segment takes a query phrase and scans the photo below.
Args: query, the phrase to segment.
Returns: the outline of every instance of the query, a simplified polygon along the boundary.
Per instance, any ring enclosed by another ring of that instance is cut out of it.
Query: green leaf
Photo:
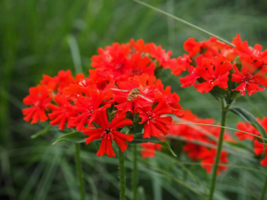
[[[264,147],[264,151],[265,149],[266,143],[265,138],[266,140],[267,136],[265,129],[262,126],[256,119],[252,114],[245,110],[241,108],[237,107],[233,107],[233,108],[228,109],[235,114],[239,116],[244,120],[249,123],[258,130],[263,138],[264,138],[263,143],[265,144]]]
[[[58,143],[58,142],[65,141],[69,141],[75,143],[82,143],[86,141],[84,139],[88,137],[88,136],[79,131],[74,131],[76,132],[72,132],[61,136],[51,145],[54,145]]]
[[[177,157],[177,156],[173,151],[170,146],[166,141],[161,141],[159,138],[151,136],[151,138],[142,138],[143,136],[143,134],[138,134],[134,135],[134,140],[131,142],[127,144],[131,145],[139,143],[146,143],[148,142],[155,143],[159,144],[168,149],[173,156]]]
[[[34,139],[40,136],[45,134],[50,131],[50,127],[52,127],[50,125],[46,127],[42,130],[30,136],[32,137],[29,138]]]

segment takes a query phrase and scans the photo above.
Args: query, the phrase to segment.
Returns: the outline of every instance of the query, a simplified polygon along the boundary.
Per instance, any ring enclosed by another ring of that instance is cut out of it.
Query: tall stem
[[[85,200],[85,195],[84,184],[82,176],[82,170],[80,156],[80,145],[77,143],[75,143],[76,157],[76,161],[77,171],[79,183],[80,191],[81,200]]]
[[[132,180],[132,184],[133,196],[133,200],[137,200],[137,184],[138,180],[137,173],[137,145],[135,145],[137,144],[133,145],[133,165]]]
[[[125,153],[121,152],[120,148],[118,148],[119,160],[119,170],[120,186],[120,200],[126,200],[125,192],[126,188],[126,182],[125,173],[124,158],[124,154]]]
[[[226,114],[230,105],[226,107],[224,107],[224,103],[222,100],[221,105],[221,126],[224,126],[222,127],[221,127],[219,139],[217,147],[217,151],[215,163],[213,168],[212,177],[211,185],[210,189],[209,200],[211,200],[213,199],[213,195],[215,187],[217,174],[218,165],[220,160],[220,156],[222,147],[223,141],[224,132],[225,128],[222,128],[225,126],[226,118]]]
[[[266,194],[267,186],[267,177],[266,175],[265,185],[264,186],[260,200],[264,200],[265,194]]]

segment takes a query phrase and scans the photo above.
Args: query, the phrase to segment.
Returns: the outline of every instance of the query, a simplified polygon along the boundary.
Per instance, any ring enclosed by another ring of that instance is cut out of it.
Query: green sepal
[[[148,142],[155,143],[159,144],[168,149],[173,156],[177,157],[177,156],[173,151],[170,146],[166,141],[161,141],[159,138],[151,136],[150,138],[142,138],[143,136],[143,134],[138,134],[134,135],[134,140],[127,144],[131,145],[141,143],[146,143]]]

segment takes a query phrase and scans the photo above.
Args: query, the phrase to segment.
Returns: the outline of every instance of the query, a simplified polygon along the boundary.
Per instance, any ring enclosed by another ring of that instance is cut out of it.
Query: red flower
[[[206,169],[207,173],[211,173],[212,172],[213,164],[215,163],[215,159],[217,151],[216,149],[212,149],[210,150],[206,149],[205,151],[201,151],[201,155],[200,153],[199,157],[201,160],[201,166]],[[217,171],[217,175],[220,175],[221,171],[225,171],[227,168],[226,166],[220,165],[221,164],[226,164],[228,163],[228,159],[227,157],[228,153],[225,151],[221,151],[219,164]]]
[[[71,117],[69,121],[68,127],[71,128],[76,127],[76,129],[80,131],[83,130],[86,124],[90,124],[94,119],[99,109],[98,109],[104,98],[102,92],[100,92],[93,90],[91,91],[88,89],[91,95],[88,97],[80,96],[75,103],[74,108],[73,106],[73,111],[77,113],[78,114],[74,117]]]
[[[26,121],[31,121],[31,124],[36,123],[37,123],[39,119],[42,122],[46,121],[48,119],[45,112],[51,100],[51,96],[46,87],[44,86],[38,85],[35,87],[31,87],[29,90],[29,95],[23,99],[23,103],[26,105],[32,105],[32,107],[22,109],[23,114],[26,117],[22,118]]]
[[[213,89],[214,86],[217,86],[221,88],[226,89],[228,86],[227,82],[228,80],[229,70],[233,69],[232,68],[232,66],[229,62],[224,62],[224,59],[218,57],[211,60],[204,58],[203,58],[201,62],[201,68],[199,71],[199,75],[206,81],[204,82],[199,84],[195,84],[196,89],[203,94],[205,92],[209,93],[208,92]]]
[[[150,43],[146,45],[146,52],[150,54],[152,58],[154,58],[159,62],[159,66],[163,66],[165,68],[170,68],[174,63],[174,65],[176,64],[175,59],[170,59],[170,57],[172,54],[172,52],[171,51],[165,52],[165,51],[161,46],[157,46],[153,43]]]
[[[172,65],[170,68],[171,72],[176,76],[178,76],[190,66],[190,64],[192,61],[190,57],[188,55],[184,54],[183,58],[182,56],[178,57],[176,61],[177,63],[177,65]]]
[[[153,109],[153,111],[151,107],[139,108],[136,111],[140,113],[140,118],[141,116],[142,120],[139,124],[141,124],[145,123],[144,127],[144,131],[143,138],[150,138],[152,134],[152,136],[160,138],[161,133],[163,133],[165,136],[168,132],[168,127],[172,122],[172,117],[168,116],[169,117],[161,117],[161,115],[166,114],[170,114],[171,112],[168,108],[165,102],[163,101],[162,101],[158,103],[158,105]]]
[[[243,66],[240,72],[236,66],[235,64],[233,67],[235,71],[235,72],[232,76],[232,81],[240,83],[240,85],[236,88],[234,90],[240,91],[241,95],[245,95],[247,90],[249,96],[257,92],[258,91],[264,91],[265,88],[259,87],[259,85],[263,85],[263,86],[267,87],[267,81],[266,77],[264,77],[267,71],[267,68],[265,67],[261,68],[256,74],[255,72],[256,68],[246,62],[242,62]]]
[[[136,88],[138,88],[140,92],[140,94],[144,96],[145,97],[147,97],[147,93],[143,95],[144,91],[144,88],[140,86],[139,82],[135,80],[132,80],[127,82],[122,82],[118,83],[119,90],[112,90],[114,91],[113,100],[114,101],[118,103],[119,104],[114,106],[119,110],[121,110],[133,112],[137,107],[141,107],[150,106],[150,104],[154,101],[149,98],[149,97],[145,99],[142,96],[141,98],[138,94],[135,98],[130,98],[130,99],[127,97],[132,96],[131,91]]]
[[[118,131],[117,130],[117,129],[122,127],[131,125],[133,124],[131,120],[129,119],[125,119],[126,113],[127,112],[121,112],[116,114],[116,115],[110,124],[109,123],[107,117],[106,111],[105,109],[101,109],[96,115],[95,119],[93,121],[102,127],[100,128],[93,129],[85,128],[82,132],[90,137],[85,139],[87,144],[88,144],[93,141],[99,139],[101,139],[101,145],[96,155],[98,156],[102,156],[106,153],[109,157],[113,157],[116,155],[115,154],[112,147],[112,142],[113,140],[117,143],[120,148],[122,152],[126,150],[128,145],[127,145],[126,141],[129,142],[133,141],[134,135],[126,135]]]
[[[263,166],[266,167],[267,165],[267,149],[266,147],[264,152],[264,144],[258,141],[259,140],[254,140],[254,151],[257,156],[261,155],[259,154],[264,154],[264,159],[259,163]]]
[[[76,116],[78,114],[72,111],[72,104],[63,96],[59,94],[58,94],[54,96],[54,101],[59,105],[55,105],[50,103],[48,107],[52,110],[52,113],[48,114],[50,121],[51,119],[50,123],[52,126],[59,125],[59,129],[60,129],[63,131],[65,127],[65,124],[69,121],[70,117]]]
[[[243,131],[254,134],[255,135],[259,135],[259,133],[250,123],[246,122],[239,122],[237,125],[237,129]],[[253,140],[255,137],[253,135],[247,134],[243,132],[238,131],[236,132],[235,133],[235,134],[238,138],[240,140],[248,139],[249,140]]]
[[[155,151],[157,150],[161,150],[161,146],[160,144],[147,142],[148,143],[141,143],[140,146],[143,147],[140,151],[141,154],[143,158],[155,157]]]
[[[200,50],[200,46],[199,42],[196,42],[194,38],[190,38],[186,41],[185,42],[183,46],[186,51],[189,52],[189,56],[192,57],[194,57]]]
[[[266,50],[262,52],[262,46],[258,44],[254,45],[254,48],[248,46],[248,42],[246,41],[242,42],[240,35],[241,34],[237,34],[236,38],[234,38],[232,43],[235,45],[235,49],[236,51],[240,56],[241,60],[244,60],[250,64],[253,64],[256,68],[261,67],[264,63],[266,66],[267,62],[267,50]]]

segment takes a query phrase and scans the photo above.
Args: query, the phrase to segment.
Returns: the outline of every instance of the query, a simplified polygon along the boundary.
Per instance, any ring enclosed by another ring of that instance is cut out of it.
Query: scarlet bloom
[[[72,111],[72,104],[67,100],[65,96],[58,94],[54,96],[54,101],[58,104],[56,105],[50,103],[48,107],[52,110],[52,113],[48,114],[50,121],[51,119],[50,123],[52,126],[59,125],[59,129],[63,131],[65,127],[65,124],[69,121],[70,117],[78,115],[76,113]]]
[[[139,113],[142,120],[139,124],[141,124],[145,123],[144,127],[144,131],[143,138],[150,138],[152,134],[152,136],[160,138],[162,132],[165,136],[168,132],[169,126],[172,122],[172,117],[168,116],[169,117],[162,117],[163,114],[171,114],[171,112],[164,101],[160,101],[156,107],[152,110],[152,108],[151,107],[139,108],[137,109]]]
[[[183,46],[186,51],[189,52],[189,56],[192,57],[194,57],[200,50],[200,46],[199,42],[196,42],[194,38],[190,38],[186,41],[185,42]]]
[[[148,94],[144,94],[143,87],[141,87],[139,82],[136,80],[131,80],[127,82],[122,82],[118,83],[119,90],[114,90],[113,100],[119,104],[114,106],[119,110],[121,110],[133,112],[137,107],[141,107],[150,106],[150,105],[152,102],[153,101],[149,98],[150,97],[146,98]],[[145,99],[139,96],[139,95],[131,100],[128,99],[129,96],[131,96],[131,91],[136,88],[138,88],[140,92],[141,95],[146,95],[146,96],[143,96],[147,99]]]
[[[249,63],[242,61],[243,66],[240,72],[236,65],[233,66],[235,72],[232,76],[232,81],[240,83],[240,85],[236,88],[234,90],[240,91],[241,95],[246,95],[246,91],[248,91],[248,94],[249,96],[257,92],[258,91],[264,91],[265,88],[258,86],[261,85],[267,87],[267,81],[266,77],[264,77],[267,71],[267,68],[265,67],[262,68],[257,71],[259,72],[254,73],[256,69],[253,65],[247,64]]]
[[[208,150],[206,147],[205,151],[201,151],[199,158],[202,159],[201,162],[201,166],[206,169],[207,173],[211,173],[212,172],[213,164],[215,163],[215,159],[217,151],[216,149],[212,149]],[[220,175],[221,171],[224,171],[228,168],[225,166],[221,164],[226,164],[228,163],[228,159],[227,157],[228,153],[225,151],[221,151],[219,165],[217,171],[217,175]]]
[[[133,124],[131,120],[129,119],[125,119],[126,115],[126,112],[120,112],[116,114],[116,115],[111,122],[111,123],[108,122],[106,110],[105,109],[101,109],[96,115],[95,119],[92,121],[98,124],[101,128],[92,129],[88,128],[85,128],[82,132],[90,137],[85,139],[86,143],[87,144],[88,144],[93,141],[99,139],[101,139],[101,144],[99,149],[96,155],[98,156],[102,156],[106,153],[109,157],[113,157],[116,155],[115,154],[112,147],[112,142],[113,140],[117,143],[123,153],[127,149],[127,145],[128,146],[126,142],[130,142],[134,139],[134,135],[127,135],[117,131],[118,128],[122,128],[122,127],[131,125]]]
[[[257,156],[261,155],[259,154],[264,154],[264,159],[259,163],[263,166],[266,167],[267,165],[267,149],[266,147],[264,152],[264,144],[258,141],[259,140],[254,140],[254,151]]]
[[[104,96],[101,92],[94,90],[88,90],[91,94],[90,97],[86,97],[82,96],[77,99],[73,108],[73,111],[77,113],[77,115],[73,117],[70,118],[68,126],[70,128],[76,127],[77,130],[82,131],[84,127],[86,124],[90,124],[96,115],[96,114],[98,111],[98,109],[104,98]]]
[[[255,135],[259,135],[258,129],[257,131],[250,123],[246,122],[239,122],[237,125],[237,129],[243,131],[254,134]],[[253,135],[247,134],[243,132],[238,131],[236,132],[235,133],[235,134],[238,138],[240,140],[248,139],[249,140],[253,140],[255,137]]]
[[[161,145],[156,143],[152,143],[148,142],[149,143],[143,143],[139,145],[142,147],[143,147],[140,151],[141,154],[143,158],[155,157],[156,150],[161,150]]]
[[[263,51],[260,50],[262,50],[262,46],[259,44],[254,45],[254,48],[253,48],[249,46],[247,41],[242,42],[240,35],[241,34],[237,34],[236,38],[234,38],[232,43],[235,45],[235,50],[240,56],[241,60],[244,60],[258,68],[259,67],[261,67],[264,63],[266,66],[267,62],[267,50]]]
[[[22,112],[25,116],[23,119],[28,122],[31,121],[31,124],[36,123],[37,123],[39,119],[42,122],[46,121],[48,119],[45,112],[51,100],[51,98],[50,94],[45,86],[38,85],[35,87],[33,87],[29,89],[29,95],[23,99],[23,103],[26,105],[31,105],[31,107],[23,109]]]
[[[196,89],[203,94],[205,92],[209,93],[208,92],[212,90],[214,86],[217,86],[221,88],[226,89],[228,86],[227,82],[228,80],[229,70],[233,69],[232,68],[232,66],[229,62],[224,62],[224,58],[217,57],[212,60],[205,58],[202,59],[201,64],[201,68],[199,71],[199,75],[206,81],[204,82],[199,84],[195,84]]]

